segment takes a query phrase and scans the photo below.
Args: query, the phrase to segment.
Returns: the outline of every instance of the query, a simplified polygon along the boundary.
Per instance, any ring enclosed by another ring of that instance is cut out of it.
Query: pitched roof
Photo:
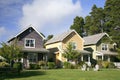
[[[19,33],[15,36],[9,40],[7,41],[9,42],[18,37],[24,32],[29,29],[31,28],[35,31],[44,39],[46,38],[38,31],[31,25],[28,26],[28,27]]]
[[[75,32],[78,36],[78,33],[74,30],[69,30],[65,32],[64,33],[53,36],[53,38],[52,38],[46,42],[46,45],[49,44],[57,42],[61,42],[68,36],[73,32]],[[81,37],[80,36],[80,38],[81,38]]]
[[[84,45],[86,45],[97,44],[97,43],[101,38],[105,36],[105,35],[109,37],[110,36],[106,33],[101,33],[97,34],[89,36],[83,38],[85,42],[84,41]]]

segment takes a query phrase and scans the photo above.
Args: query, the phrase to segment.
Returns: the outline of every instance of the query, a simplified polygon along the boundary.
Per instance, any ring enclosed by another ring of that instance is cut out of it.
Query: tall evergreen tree
[[[86,16],[85,19],[84,32],[85,30],[86,35],[89,35],[90,33],[90,27],[92,24],[91,17],[90,16]]]
[[[119,7],[120,3],[120,0],[106,0],[105,6],[104,9],[105,15],[105,19],[106,23],[105,21],[105,26],[107,30],[107,32],[111,35],[113,40],[118,44],[118,48],[120,48],[120,32],[114,29],[118,26],[120,27],[120,5]]]
[[[74,19],[73,25],[71,25],[70,29],[72,29],[76,30],[76,31],[80,36],[84,36],[82,35],[83,33],[84,20],[83,17],[76,16]]]
[[[97,8],[97,6],[95,5],[93,5],[92,10],[90,13],[91,14],[90,18],[91,16],[91,22],[90,31],[89,29],[90,34],[96,34],[102,32],[103,32],[103,28],[104,18],[105,14],[104,16],[104,10],[101,8]]]

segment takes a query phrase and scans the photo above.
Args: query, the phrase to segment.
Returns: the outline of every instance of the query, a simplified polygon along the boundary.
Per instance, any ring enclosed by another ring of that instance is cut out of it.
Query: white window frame
[[[109,51],[108,50],[108,44],[102,43],[101,46],[101,51]],[[107,50],[105,49],[107,46]],[[103,49],[104,47],[104,50]]]
[[[25,48],[31,48],[35,48],[35,39],[29,38],[25,38],[24,45]],[[33,40],[33,42],[34,46],[32,47],[31,47],[29,43],[29,46],[26,46],[26,40]]]

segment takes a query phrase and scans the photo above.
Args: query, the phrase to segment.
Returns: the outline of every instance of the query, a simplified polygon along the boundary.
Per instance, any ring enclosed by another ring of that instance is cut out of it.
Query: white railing
[[[120,68],[120,62],[114,62],[115,66],[118,68]]]

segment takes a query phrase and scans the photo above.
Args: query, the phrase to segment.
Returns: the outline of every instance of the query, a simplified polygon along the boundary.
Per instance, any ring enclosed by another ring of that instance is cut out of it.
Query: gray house
[[[17,41],[17,45],[21,47],[22,49],[21,53],[23,53],[23,59],[22,57],[21,61],[24,65],[25,68],[28,68],[30,63],[35,63],[42,60],[45,60],[46,56],[49,51],[47,50],[43,47],[44,43],[44,39],[45,39],[43,35],[34,28],[34,27],[31,26],[29,27],[14,37],[9,40],[8,43],[11,44],[12,44],[12,43],[15,39],[19,40]]]

